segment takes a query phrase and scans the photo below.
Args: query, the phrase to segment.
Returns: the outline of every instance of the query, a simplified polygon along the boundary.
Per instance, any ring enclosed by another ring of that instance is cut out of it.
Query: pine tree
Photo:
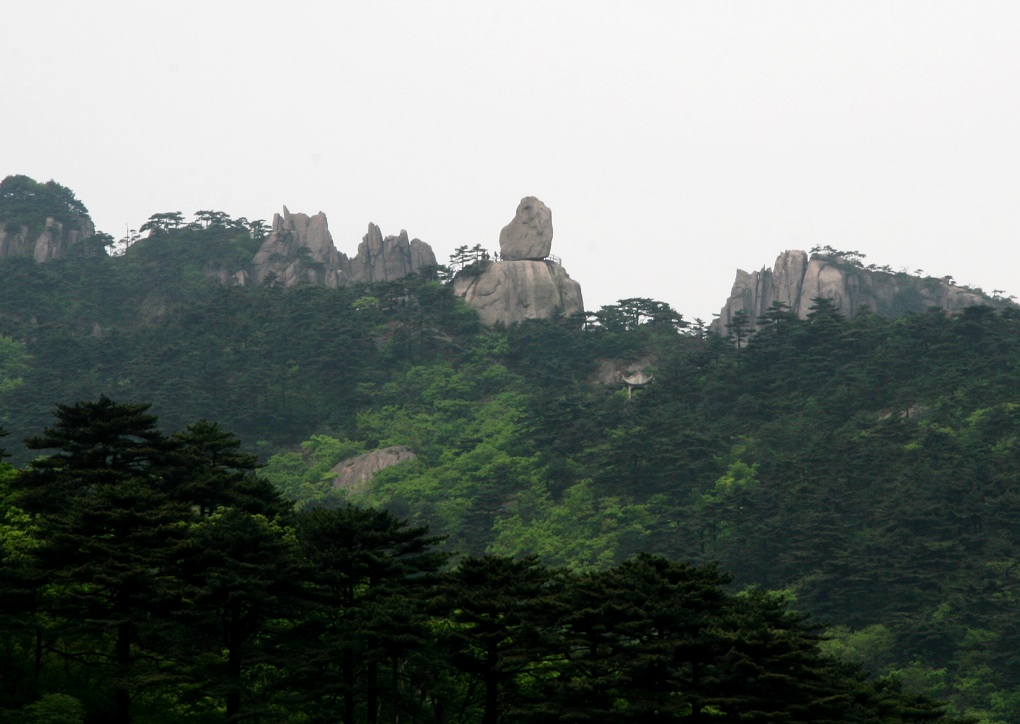
[[[291,641],[294,674],[305,689],[310,690],[316,709],[353,721],[358,706],[365,707],[367,721],[376,722],[383,705],[396,717],[407,702],[399,680],[399,668],[408,658],[425,652],[428,630],[424,594],[432,588],[434,576],[448,556],[434,549],[442,538],[430,535],[427,528],[411,526],[385,511],[347,506],[339,508],[316,508],[300,514],[296,522],[297,539],[309,565],[309,596],[312,609]],[[388,668],[391,675],[385,688],[380,681],[380,669]]]
[[[118,723],[129,722],[131,690],[144,665],[136,654],[145,632],[151,632],[153,617],[162,621],[173,608],[174,583],[169,571],[173,552],[181,537],[186,510],[170,495],[170,443],[156,428],[156,419],[144,404],[118,404],[103,396],[97,401],[57,407],[55,425],[27,441],[31,450],[56,449],[55,454],[35,460],[15,482],[19,504],[37,519],[40,545],[33,552],[41,580],[53,586],[50,613],[59,617],[67,628],[77,628],[78,640],[87,641],[99,657],[111,661],[115,691],[109,719]],[[102,650],[110,633],[114,637],[108,653]]]

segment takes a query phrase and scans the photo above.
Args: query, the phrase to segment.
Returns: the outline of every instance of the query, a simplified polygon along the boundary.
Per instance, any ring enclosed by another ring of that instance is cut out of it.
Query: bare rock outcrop
[[[354,259],[337,250],[329,231],[326,216],[321,212],[311,217],[301,213],[292,213],[284,206],[283,213],[274,215],[272,229],[253,259],[251,273],[243,278],[235,275],[221,280],[226,283],[271,283],[287,286],[306,283],[336,288],[357,282],[371,283],[398,280],[427,266],[436,266],[436,256],[429,245],[417,239],[409,241],[406,230],[395,236],[383,237],[378,226],[371,223]]]
[[[979,291],[955,285],[949,279],[927,278],[881,269],[867,268],[837,254],[811,254],[798,250],[788,250],[779,255],[772,269],[766,268],[750,273],[738,269],[731,292],[719,316],[712,324],[712,329],[719,334],[725,334],[734,316],[742,310],[753,324],[774,303],[779,302],[800,318],[806,318],[816,298],[830,299],[843,314],[852,317],[865,308],[883,316],[896,317],[935,306],[952,313],[977,304],[1000,306],[1004,303]]]
[[[409,240],[406,231],[402,230],[399,235],[383,237],[379,227],[370,223],[366,234],[358,247],[357,255],[351,262],[351,274],[352,280],[366,283],[396,280],[417,272],[424,267],[437,265],[436,257],[430,246],[418,239]]]
[[[9,228],[0,220],[0,257],[15,256],[33,257],[39,263],[65,256],[73,245],[84,239],[95,235],[94,223],[86,217],[79,218],[76,223],[77,228],[65,228],[64,224],[48,216],[41,231],[37,234],[32,233],[29,226],[22,225]]]
[[[270,232],[254,257],[252,273],[254,282],[259,284],[271,282],[287,287],[302,283],[308,283],[335,288],[342,286],[349,282],[350,272],[350,262],[334,245],[325,214],[321,212],[311,217],[302,213],[291,214],[285,205],[282,214],[275,214]]]
[[[535,197],[524,197],[518,206],[513,220],[502,229],[499,238],[501,259],[508,261],[531,260],[543,260],[550,254],[553,232],[551,211],[545,204]]]
[[[581,286],[569,277],[557,260],[548,259],[552,240],[551,210],[536,197],[525,197],[520,203],[513,221],[502,229],[500,236],[500,260],[479,262],[461,271],[453,280],[453,291],[478,311],[481,323],[486,326],[502,323],[509,325],[529,319],[548,318],[557,313],[568,315],[584,311]]]
[[[529,319],[548,318],[558,311],[566,316],[584,310],[581,286],[569,277],[563,267],[551,261],[502,261],[489,264],[477,275],[461,274],[453,281],[453,291],[478,311],[482,325],[491,326],[499,322],[509,325]]]
[[[361,455],[343,460],[330,470],[337,475],[332,485],[332,490],[343,490],[357,492],[365,489],[375,473],[388,467],[417,459],[417,455],[410,449],[402,446],[392,446],[372,451]]]

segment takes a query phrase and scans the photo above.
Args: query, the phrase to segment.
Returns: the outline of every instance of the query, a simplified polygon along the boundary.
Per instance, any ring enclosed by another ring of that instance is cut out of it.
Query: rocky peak
[[[719,316],[712,324],[713,331],[724,335],[735,314],[742,311],[752,323],[777,301],[800,318],[806,318],[815,298],[831,299],[844,315],[853,316],[865,308],[884,316],[896,317],[935,306],[952,313],[977,304],[1001,306],[1002,302],[991,298],[979,291],[955,285],[948,279],[924,278],[903,273],[893,273],[890,269],[864,268],[857,260],[834,253],[809,253],[799,250],[787,250],[778,256],[773,267],[753,272],[738,270],[731,292]]]
[[[336,288],[348,282],[350,261],[336,249],[329,231],[326,216],[321,212],[311,217],[302,213],[292,214],[285,205],[282,214],[274,214],[271,230],[254,257],[252,275],[256,283],[266,283],[270,281],[287,287],[302,283],[309,283]]]
[[[459,273],[453,283],[453,291],[477,310],[481,323],[489,327],[499,322],[508,325],[530,319],[549,318],[557,312],[568,315],[584,310],[580,285],[570,278],[558,262],[545,259],[550,255],[553,232],[549,207],[534,197],[525,197],[518,206],[515,218],[499,233],[500,260],[471,266]]]
[[[352,259],[336,249],[323,212],[310,217],[301,213],[292,213],[284,206],[283,213],[274,215],[272,229],[253,259],[252,277],[255,283],[273,282],[285,286],[308,283],[336,288],[357,282],[369,283],[397,280],[430,265],[437,265],[431,246],[417,239],[408,241],[407,231],[401,231],[400,235],[383,237],[378,225],[369,224],[368,232],[359,246],[357,255]]]
[[[53,181],[39,183],[24,175],[11,175],[0,181],[0,257],[11,256],[32,257],[38,262],[46,262],[66,255],[71,247],[84,239],[95,236],[95,227],[84,204],[76,198],[71,190]]]
[[[46,262],[66,255],[73,245],[84,239],[95,235],[95,229],[91,219],[84,218],[76,223],[77,228],[68,228],[62,223],[51,217],[47,217],[41,231],[34,234],[28,225],[5,224],[0,219],[0,257],[13,256],[25,256],[34,258],[38,262]]]
[[[357,255],[351,262],[352,280],[365,283],[395,280],[417,272],[424,267],[437,265],[436,257],[430,246],[418,239],[409,240],[407,232],[402,229],[399,235],[383,237],[380,228],[371,222],[368,227],[368,231],[359,245]]]

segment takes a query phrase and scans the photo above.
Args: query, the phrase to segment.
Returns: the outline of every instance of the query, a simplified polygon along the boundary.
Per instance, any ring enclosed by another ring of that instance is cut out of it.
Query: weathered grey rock
[[[511,222],[502,229],[499,238],[501,259],[510,261],[525,260],[541,260],[549,256],[553,235],[553,229],[550,209],[536,197],[524,197],[517,208],[515,216]]]
[[[580,285],[569,277],[561,265],[548,261],[502,261],[488,264],[479,274],[460,274],[453,281],[453,291],[478,311],[482,325],[491,326],[499,322],[509,325],[529,319],[550,318],[557,310],[565,316],[584,310]]]
[[[402,230],[399,235],[383,237],[379,227],[370,223],[367,232],[359,246],[357,254],[351,262],[351,280],[366,283],[397,280],[414,273],[426,266],[435,266],[437,262],[431,247],[418,239],[409,240],[406,231]]]
[[[260,284],[270,281],[288,287],[303,283],[308,283],[336,288],[349,282],[350,262],[334,245],[325,215],[321,212],[311,217],[303,213],[291,214],[284,205],[283,214],[275,214],[270,232],[254,257],[252,264],[252,276],[255,283]]]
[[[411,264],[414,273],[426,267],[437,266],[438,264],[435,254],[430,245],[416,238],[410,240]]]
[[[857,266],[837,256],[814,254],[809,257],[805,251],[791,250],[779,255],[772,269],[765,268],[749,273],[738,269],[730,295],[719,316],[712,324],[713,331],[724,335],[736,312],[743,311],[753,323],[776,301],[801,318],[806,318],[816,298],[831,299],[844,315],[852,317],[865,308],[883,316],[896,317],[935,306],[952,313],[977,304],[1003,306],[1004,302],[977,291],[958,286],[942,279],[924,278],[903,273],[891,273]]]
[[[436,256],[429,245],[417,239],[409,240],[405,230],[397,236],[383,238],[378,226],[371,224],[353,260],[337,250],[329,231],[326,216],[321,212],[312,217],[298,213],[292,214],[285,206],[282,215],[274,215],[272,229],[253,259],[250,279],[258,285],[268,281],[285,286],[307,283],[335,288],[358,282],[370,283],[398,280],[427,266],[436,265]],[[248,276],[218,276],[223,283],[247,283]]]
[[[0,257],[15,256],[33,257],[37,262],[46,262],[66,255],[71,247],[83,239],[95,235],[94,223],[88,218],[80,217],[77,222],[78,228],[68,228],[50,217],[45,220],[44,229],[37,235],[33,235],[28,226],[23,226],[7,231],[7,225],[0,219]]]
[[[411,449],[400,446],[390,446],[344,460],[339,463],[330,470],[337,475],[332,486],[333,490],[344,490],[352,492],[358,492],[365,489],[376,472],[396,464],[416,460],[417,456]]]

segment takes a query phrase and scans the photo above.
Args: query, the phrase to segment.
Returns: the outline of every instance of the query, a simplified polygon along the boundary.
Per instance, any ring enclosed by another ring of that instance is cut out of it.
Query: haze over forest
[[[0,421],[10,462],[0,463],[0,711],[28,722],[287,720],[476,722],[741,720],[1011,723],[1020,717],[1020,641],[1014,609],[1020,593],[1020,442],[1020,313],[1015,305],[939,279],[868,268],[858,254],[832,248],[787,260],[772,281],[754,283],[777,294],[753,319],[743,308],[719,334],[652,297],[634,297],[567,315],[553,304],[538,318],[487,324],[456,289],[510,267],[556,269],[544,243],[531,251],[515,244],[546,227],[540,206],[523,203],[497,260],[478,255],[456,269],[391,266],[412,243],[402,236],[381,239],[368,264],[290,242],[315,239],[313,218],[286,214],[267,228],[208,209],[189,220],[154,214],[152,233],[111,257],[112,237],[93,233],[85,202],[65,185],[12,176],[0,183]],[[834,298],[815,297],[801,315],[779,297],[821,283],[893,304],[845,315]],[[258,258],[278,269],[258,278]]]

